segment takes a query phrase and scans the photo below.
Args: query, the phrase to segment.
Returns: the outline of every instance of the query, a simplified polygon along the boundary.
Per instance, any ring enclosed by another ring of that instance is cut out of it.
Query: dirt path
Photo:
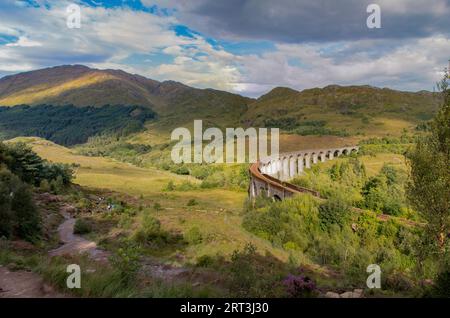
[[[65,297],[65,295],[57,292],[49,285],[44,283],[43,279],[38,274],[28,271],[21,270],[17,271],[12,271],[0,265],[0,298],[54,298]],[[66,210],[64,205],[61,210],[65,220],[58,228],[58,235],[63,245],[56,249],[49,251],[48,256],[71,255],[87,253],[91,259],[100,262],[108,263],[109,253],[98,248],[95,242],[90,241],[80,236],[73,234],[75,222],[76,221]]]
[[[72,255],[86,253],[90,256],[93,260],[101,262],[108,263],[108,259],[111,254],[107,252],[98,248],[96,243],[88,240],[84,238],[73,233],[76,220],[67,213],[63,213],[65,220],[58,228],[59,237],[63,245],[56,249],[49,251],[49,256]]]
[[[0,265],[0,298],[60,298],[66,296],[57,292],[50,286],[44,283],[43,279],[37,274],[30,272],[21,270],[19,271],[11,271]]]

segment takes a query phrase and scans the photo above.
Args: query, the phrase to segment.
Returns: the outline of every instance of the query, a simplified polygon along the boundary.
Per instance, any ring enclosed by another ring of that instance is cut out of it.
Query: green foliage
[[[90,223],[86,220],[80,218],[76,220],[74,227],[74,234],[79,234],[81,235],[90,233],[92,231],[92,227]]]
[[[87,141],[89,137],[103,133],[124,136],[141,130],[145,121],[156,117],[156,114],[148,108],[138,106],[108,105],[101,107],[76,107],[71,105],[63,106],[40,105],[36,106],[25,106],[5,107],[0,107],[0,129],[6,138],[11,138],[19,136],[35,136],[44,138],[63,145],[71,145],[83,143]]]
[[[171,180],[170,180],[167,185],[163,190],[168,191],[173,191],[175,190],[175,186],[173,181]]]
[[[406,178],[405,172],[399,170],[393,166],[385,164],[377,175],[368,179],[362,188],[361,193],[363,194],[364,200],[361,205],[362,207],[386,214],[400,216],[406,208],[404,185]]]
[[[3,236],[9,238],[14,236],[20,238],[33,242],[39,238],[41,233],[41,222],[40,215],[33,201],[31,192],[28,186],[22,182],[19,178],[7,170],[0,168],[0,237]]]
[[[158,211],[162,210],[162,207],[160,203],[156,202],[153,204],[153,210],[154,208],[157,212]]]
[[[130,242],[125,241],[122,246],[116,252],[111,258],[111,262],[114,268],[120,273],[121,280],[122,286],[128,286],[134,283],[136,279],[138,271],[140,267],[140,251],[139,247]]]
[[[319,206],[319,216],[321,224],[323,229],[329,229],[331,225],[336,224],[341,227],[345,226],[348,222],[350,218],[350,207],[342,198],[336,197],[332,197],[324,203]]]
[[[198,203],[196,199],[192,198],[188,201],[187,206],[193,206],[198,205]]]
[[[448,234],[450,231],[450,189],[450,90],[448,86],[449,77],[447,72],[439,85],[442,92],[444,102],[431,124],[431,131],[429,135],[419,140],[413,150],[407,154],[411,168],[410,178],[407,189],[408,199],[418,211],[423,218],[427,223],[427,235],[434,239],[430,240],[424,238],[424,241],[431,243],[426,248],[431,249],[440,255],[437,261],[442,264],[445,259],[445,255],[449,253]]]
[[[417,233],[396,223],[379,221],[374,214],[350,212],[347,201],[337,197],[333,197],[323,203],[318,203],[312,196],[303,195],[277,202],[269,203],[265,206],[244,212],[243,227],[249,231],[271,242],[276,246],[281,246],[286,249],[305,254],[313,260],[321,264],[332,266],[341,271],[350,282],[362,282],[366,277],[365,270],[368,264],[380,264],[384,270],[384,274],[388,277],[396,271],[411,271],[415,269],[416,256],[414,247],[417,239]]]
[[[193,226],[195,227],[191,227],[185,234],[184,237],[186,241],[190,244],[195,245],[200,244],[203,240],[203,236],[200,230],[197,226]]]
[[[132,240],[140,244],[159,248],[166,245],[171,244],[175,244],[182,243],[182,236],[177,234],[172,234],[166,231],[161,228],[161,224],[159,220],[152,216],[148,210],[144,210],[141,225],[136,230],[132,236]]]
[[[198,257],[196,262],[196,266],[199,267],[209,267],[213,265],[214,263],[214,258],[208,255],[203,255],[199,257]]]
[[[73,172],[70,166],[65,164],[55,164],[47,162],[41,158],[27,145],[23,143],[14,143],[0,148],[0,152],[4,153],[0,157],[0,164],[5,164],[11,172],[20,177],[22,181],[36,186],[40,185],[41,181],[46,180],[50,182],[58,179],[58,185],[64,186],[70,183],[73,176]]]
[[[360,147],[359,152],[360,155],[374,155],[378,153],[388,153],[403,154],[410,149],[413,144],[417,140],[417,136],[402,135],[400,138],[393,137],[371,138],[363,140],[359,142]]]
[[[146,213],[143,218],[141,226],[137,232],[135,233],[135,237],[137,241],[144,242],[149,242],[161,238],[161,232],[162,234],[160,221],[150,215]]]
[[[282,281],[285,276],[289,273],[289,269],[287,265],[281,262],[268,252],[264,255],[259,254],[255,246],[248,242],[243,249],[237,249],[233,251],[230,262],[223,265],[226,272],[226,282],[230,292],[233,297],[253,297],[257,298],[268,297],[284,297],[286,296]],[[224,260],[217,260],[216,262],[223,264]]]
[[[430,293],[432,297],[449,298],[450,298],[450,270],[445,270],[445,271],[440,272],[436,279],[433,287]]]
[[[89,156],[108,156],[123,162],[128,162],[138,166],[143,165],[142,155],[148,154],[153,149],[150,145],[126,142],[125,137],[112,132],[110,133],[103,133],[100,135],[96,135],[88,138],[87,143],[82,145],[77,148],[77,152],[82,155]]]

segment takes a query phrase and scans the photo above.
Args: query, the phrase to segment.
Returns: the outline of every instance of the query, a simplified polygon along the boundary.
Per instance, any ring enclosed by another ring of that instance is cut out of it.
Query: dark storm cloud
[[[410,38],[425,37],[435,33],[446,34],[450,33],[449,21],[450,9],[450,0],[384,0],[380,1],[372,0],[277,0],[237,0],[217,1],[195,0],[183,4],[179,14],[180,20],[209,35],[232,38],[263,39],[279,42],[330,41],[385,38]],[[379,4],[381,8],[382,24],[382,29],[367,29],[366,20],[369,15],[366,11],[367,6],[372,3]]]

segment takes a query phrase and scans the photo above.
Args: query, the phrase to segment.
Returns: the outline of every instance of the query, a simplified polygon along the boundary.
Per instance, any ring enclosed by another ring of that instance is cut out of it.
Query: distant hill
[[[111,105],[138,106],[149,107],[158,114],[158,120],[152,127],[165,134],[175,127],[191,124],[194,119],[204,119],[205,125],[223,127],[250,126],[279,127],[285,131],[302,135],[368,135],[401,134],[403,129],[412,129],[418,124],[431,118],[438,107],[440,101],[437,94],[424,91],[414,93],[367,86],[330,86],[299,91],[288,88],[278,87],[257,99],[252,99],[218,90],[193,88],[175,81],[167,81],[161,82],[119,70],[99,70],[80,65],[65,65],[7,76],[0,79],[0,105],[4,106],[45,104],[54,106],[73,105],[78,107]]]
[[[380,132],[384,131],[394,133],[399,132],[404,128],[409,128],[432,118],[440,103],[440,98],[438,94],[425,91],[417,92],[406,92],[368,86],[344,86],[333,85],[322,88],[307,89],[300,92],[289,88],[277,87],[248,105],[248,110],[241,120],[249,126],[268,126],[281,127],[289,131],[294,131],[300,134],[348,134],[352,135],[360,133]]]
[[[42,104],[53,105],[95,106],[99,107],[107,104],[112,105],[136,105],[150,107],[160,115],[161,119],[172,126],[178,124],[192,121],[195,117],[213,121],[220,119],[216,124],[237,122],[241,114],[246,111],[246,106],[250,99],[231,93],[210,89],[196,89],[174,81],[159,82],[136,74],[130,74],[120,70],[99,70],[80,65],[65,65],[7,76],[0,79],[0,106],[31,105],[38,105]]]

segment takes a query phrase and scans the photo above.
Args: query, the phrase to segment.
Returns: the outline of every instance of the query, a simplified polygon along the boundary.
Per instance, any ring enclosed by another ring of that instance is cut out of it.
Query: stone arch
[[[267,196],[267,192],[264,186],[263,188],[262,185],[259,189],[259,191],[258,195],[265,196]]]
[[[319,157],[321,162],[325,162],[326,156],[326,152],[322,151],[320,151],[318,157]]]
[[[273,194],[273,198],[272,196],[273,201],[281,201],[282,200],[280,196],[276,194],[274,196]]]

